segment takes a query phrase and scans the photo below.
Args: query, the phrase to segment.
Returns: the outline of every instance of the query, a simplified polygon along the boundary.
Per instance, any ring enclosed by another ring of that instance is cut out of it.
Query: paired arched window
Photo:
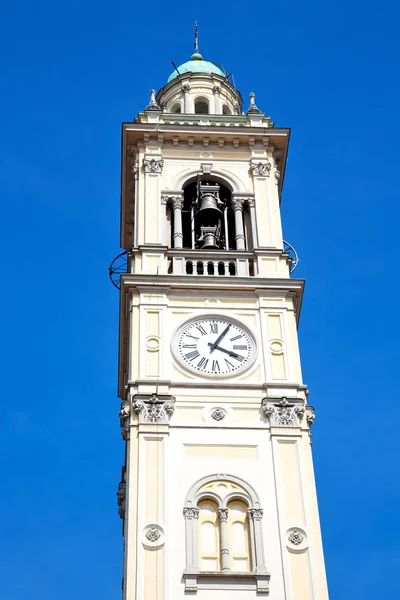
[[[233,476],[225,476],[212,475],[197,482],[191,489],[187,497],[183,513],[185,517],[186,535],[186,566],[184,577],[187,590],[196,591],[203,579],[215,573],[219,576],[226,575],[229,579],[231,574],[242,573],[254,578],[256,589],[268,587],[269,576],[264,561],[262,534],[262,510],[254,489],[242,480]]]

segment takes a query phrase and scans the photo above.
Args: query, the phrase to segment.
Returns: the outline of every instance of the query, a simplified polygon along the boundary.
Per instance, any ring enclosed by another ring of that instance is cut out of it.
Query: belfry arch
[[[254,220],[251,219],[250,212],[252,206],[251,197],[238,194],[233,191],[231,183],[216,174],[197,175],[189,177],[182,183],[182,189],[170,195],[169,206],[167,210],[167,227],[171,229],[166,233],[171,247],[195,250],[212,250],[239,251],[252,250],[254,245]]]

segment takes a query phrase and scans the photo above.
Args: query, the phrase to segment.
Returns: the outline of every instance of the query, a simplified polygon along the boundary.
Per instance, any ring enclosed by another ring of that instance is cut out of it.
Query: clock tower
[[[291,246],[282,240],[280,205],[290,130],[276,127],[255,103],[254,93],[245,109],[233,79],[220,65],[204,60],[197,48],[191,59],[175,69],[158,93],[152,90],[147,107],[122,128],[121,254],[113,262],[109,273],[120,294],[119,386],[121,435],[125,443],[125,460],[117,495],[124,539],[123,600],[248,600],[259,597],[275,600],[328,600],[310,442],[310,429],[315,417],[302,379],[297,332],[304,282],[291,276],[297,258]]]

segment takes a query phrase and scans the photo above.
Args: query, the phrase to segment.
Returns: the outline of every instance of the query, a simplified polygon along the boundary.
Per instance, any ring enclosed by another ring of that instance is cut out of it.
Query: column
[[[189,93],[191,89],[189,85],[187,84],[186,84],[182,86],[181,90],[183,94],[184,98],[183,109],[183,113],[190,113],[195,111],[191,110]]]
[[[216,85],[215,85],[212,90],[214,97],[214,114],[221,114],[220,99],[220,94],[221,90],[220,86]]]
[[[235,219],[235,230],[236,250],[245,250],[245,241],[243,221],[243,199],[233,198],[232,201],[232,206],[234,211]]]
[[[218,510],[219,517],[220,521],[221,541],[221,568],[222,572],[230,571],[229,560],[229,550],[228,527],[227,521],[228,517],[228,508],[223,508]]]
[[[182,220],[183,196],[172,196],[172,205],[174,213],[174,222],[173,243],[173,247],[180,250],[183,246]]]
[[[248,201],[248,205],[249,209],[253,241],[253,247],[256,248],[258,247],[257,229],[256,225],[255,208],[255,203],[254,198],[249,200]]]

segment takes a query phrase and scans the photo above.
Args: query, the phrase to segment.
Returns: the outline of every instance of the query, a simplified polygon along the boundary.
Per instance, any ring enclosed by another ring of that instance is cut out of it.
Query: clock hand
[[[234,358],[238,358],[239,355],[236,353],[223,348],[218,345],[215,348],[225,353]],[[207,345],[212,346],[214,346],[210,343]]]
[[[209,343],[208,345],[210,346],[210,353],[212,353],[215,349],[219,343],[224,337],[230,328],[232,324],[228,324],[228,325],[225,329],[213,344]]]

